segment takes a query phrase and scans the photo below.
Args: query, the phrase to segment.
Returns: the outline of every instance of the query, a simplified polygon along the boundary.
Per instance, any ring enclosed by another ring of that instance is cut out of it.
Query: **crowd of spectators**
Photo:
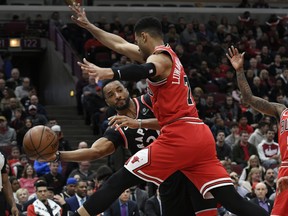
[[[220,20],[213,14],[206,24],[196,19],[187,21],[183,17],[179,17],[177,23],[170,22],[168,16],[162,16],[162,23],[165,42],[170,44],[180,58],[188,77],[200,118],[210,127],[215,139],[215,144],[218,158],[226,168],[234,182],[235,187],[240,194],[253,202],[256,197],[271,205],[276,189],[275,181],[280,161],[278,139],[277,133],[278,129],[275,120],[258,112],[242,102],[241,95],[236,83],[235,73],[229,64],[225,56],[226,50],[231,44],[235,44],[241,51],[245,51],[245,67],[246,75],[254,95],[288,105],[288,75],[287,60],[288,56],[287,43],[288,29],[287,18],[274,15],[267,17],[267,22],[261,23],[253,18],[249,11],[244,11],[234,23],[223,15]],[[34,162],[29,160],[22,150],[22,141],[25,134],[30,128],[36,125],[48,125],[57,133],[60,143],[61,150],[72,150],[68,140],[64,140],[61,128],[54,119],[48,119],[44,106],[39,103],[36,89],[31,85],[29,77],[21,77],[19,69],[10,66],[7,62],[0,74],[0,105],[1,109],[0,118],[0,145],[13,147],[9,153],[7,168],[19,210],[24,214],[28,210],[28,206],[38,199],[39,188],[45,189],[46,199],[55,201],[54,205],[59,205],[63,212],[75,211],[101,184],[101,171],[94,171],[90,169],[91,165],[89,161],[63,164],[57,162],[53,163]],[[84,116],[85,123],[92,126],[94,134],[101,135],[107,126],[106,118],[114,114],[113,110],[107,109],[105,102],[101,93],[101,83],[96,83],[84,73],[76,85],[76,93],[78,114]],[[61,23],[55,22],[61,26],[64,36],[81,55],[98,65],[102,66],[123,65],[132,63],[127,57],[111,52],[85,31],[72,25],[64,29]],[[112,33],[121,35],[124,39],[134,42],[132,23],[122,24],[118,17],[111,23],[106,22],[104,18],[94,24]],[[138,203],[136,198],[135,202],[140,215],[149,215],[147,206],[155,205],[155,200],[160,200],[156,193],[147,195],[145,202]],[[135,83],[131,82],[125,83],[133,97],[146,93],[147,85],[145,79]],[[127,200],[128,195],[134,203],[132,197],[135,187],[124,192],[119,199]],[[218,215],[223,215],[228,212],[221,207]],[[55,20],[60,20],[55,13]],[[70,34],[76,30],[77,34]],[[268,211],[272,209],[267,207]]]

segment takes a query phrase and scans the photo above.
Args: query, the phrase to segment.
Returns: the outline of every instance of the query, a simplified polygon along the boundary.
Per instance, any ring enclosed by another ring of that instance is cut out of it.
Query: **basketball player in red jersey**
[[[104,45],[115,51],[143,64],[134,64],[112,68],[101,68],[84,59],[84,63],[78,63],[84,71],[89,72],[89,75],[94,77],[96,81],[106,79],[137,80],[148,78],[149,86],[148,91],[152,99],[153,110],[161,128],[161,134],[152,144],[136,153],[126,162],[125,166],[112,176],[82,207],[78,209],[76,215],[94,215],[102,212],[127,188],[138,183],[139,178],[160,185],[165,179],[178,170],[187,176],[205,198],[215,197],[226,209],[238,215],[248,216],[267,215],[264,209],[245,200],[236,192],[229,176],[219,161],[216,156],[215,143],[213,136],[208,126],[203,123],[199,118],[186,75],[180,61],[169,45],[164,45],[161,24],[158,19],[151,17],[144,17],[137,22],[134,28],[136,45],[128,42],[122,38],[104,31],[87,22],[85,11],[81,9],[79,5],[74,5],[70,8],[76,13],[77,17],[71,17],[75,22],[89,31]],[[203,211],[198,215],[206,215]]]
[[[272,211],[271,216],[288,216],[288,150],[288,110],[286,106],[282,104],[269,102],[268,101],[253,95],[244,73],[243,65],[244,63],[244,53],[239,53],[238,49],[232,46],[229,50],[229,54],[226,54],[232,65],[236,71],[238,85],[242,95],[244,102],[248,104],[254,108],[254,109],[267,115],[275,117],[277,119],[279,126],[279,139],[278,141],[280,146],[281,160],[282,162],[279,170],[277,184],[277,188],[276,197],[274,202],[274,206]]]

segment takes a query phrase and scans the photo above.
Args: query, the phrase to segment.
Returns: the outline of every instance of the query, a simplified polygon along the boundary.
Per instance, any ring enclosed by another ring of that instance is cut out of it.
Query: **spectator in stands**
[[[0,145],[15,145],[16,143],[16,131],[12,128],[7,125],[7,121],[5,117],[4,116],[0,116]]]
[[[238,104],[233,101],[233,97],[229,94],[227,95],[226,96],[225,102],[220,108],[220,112],[221,116],[225,122],[225,125],[227,125],[231,126],[231,123],[236,122],[239,118],[241,111],[238,105]]]
[[[225,142],[225,135],[224,131],[218,130],[216,137],[216,147],[217,157],[220,161],[224,161],[224,160],[228,161],[229,160],[231,161],[232,156],[231,147],[227,144]]]
[[[84,202],[88,199],[87,194],[87,185],[88,187],[87,181],[81,179],[77,182],[75,190],[75,195],[65,200],[68,206],[68,210],[74,212],[81,206],[82,206]]]
[[[27,117],[29,117],[31,119],[33,126],[42,125],[46,125],[48,122],[47,118],[44,115],[37,113],[37,107],[34,105],[30,105],[28,108],[28,113]]]
[[[36,172],[38,177],[40,177],[50,172],[50,170],[49,163],[47,162],[40,162],[36,160],[35,159],[34,164],[33,166]],[[62,173],[62,169],[61,162],[58,167],[58,173]]]
[[[261,176],[262,176],[262,173],[260,169],[256,167],[255,167],[251,169],[248,175],[248,176],[247,180],[242,182],[241,185],[245,188],[250,192],[252,192],[253,188],[254,186],[255,188],[256,183],[258,183],[262,181],[263,180]]]
[[[242,131],[246,131],[249,135],[253,133],[254,130],[252,126],[248,124],[248,119],[246,115],[242,114],[242,115],[239,120],[239,129],[240,133]]]
[[[139,186],[134,186],[130,188],[130,200],[135,201],[137,205],[139,210],[139,216],[143,216],[147,215],[145,211],[145,204],[148,198],[148,192],[146,190],[142,190]]]
[[[267,199],[268,198],[272,197],[270,196],[276,193],[276,191],[277,187],[276,182],[275,180],[277,175],[275,175],[275,173],[273,169],[272,168],[268,168],[265,173],[264,178],[264,182],[266,186],[268,191],[266,195]]]
[[[0,103],[0,107],[2,111],[6,109],[9,109],[10,103],[10,98],[15,97],[15,94],[13,90],[7,87],[6,86],[2,92],[3,96]]]
[[[240,139],[239,132],[239,126],[237,122],[232,122],[230,125],[231,131],[230,135],[228,135],[225,139],[225,143],[227,143],[232,149],[234,145],[238,143]]]
[[[224,140],[226,136],[230,134],[230,132],[228,128],[225,124],[223,118],[221,116],[217,115],[215,118],[213,126],[211,127],[211,131],[213,134],[214,138],[216,138],[219,131],[225,132],[224,133]]]
[[[269,124],[266,122],[262,121],[258,123],[258,127],[250,136],[248,140],[249,143],[254,145],[256,148],[265,138],[265,136],[269,128]]]
[[[261,167],[260,161],[258,156],[254,155],[250,156],[250,157],[248,161],[248,165],[242,170],[239,181],[240,185],[241,185],[243,181],[247,181],[249,173],[250,173],[251,169],[255,167],[259,168],[262,174],[262,178],[264,177],[265,169],[262,165]]]
[[[89,181],[93,181],[94,172],[90,169],[91,167],[91,163],[88,161],[82,161],[80,162],[79,163],[79,168],[74,170],[70,173],[69,177],[74,177],[75,175],[79,175],[81,180]]]
[[[60,194],[61,197],[65,199],[67,199],[75,195],[75,188],[77,184],[77,180],[76,179],[71,177],[67,179],[66,184],[63,189],[63,190]]]
[[[20,75],[20,72],[18,68],[13,68],[11,71],[11,76],[6,82],[6,86],[14,90],[15,90],[15,88],[22,85],[23,79]]]
[[[278,77],[275,82],[275,84],[270,90],[269,101],[274,102],[278,101],[277,100],[277,96],[282,95],[283,95],[283,99],[284,97],[287,93],[287,88],[286,90],[285,84],[282,78]],[[283,101],[284,104],[287,102]]]
[[[36,95],[37,95],[37,91],[35,87],[31,86],[30,85],[28,92],[28,96],[23,97],[20,101],[21,103],[24,107],[26,112],[28,112],[28,108],[31,104],[31,96]]]
[[[187,22],[185,29],[180,33],[180,38],[181,44],[185,47],[186,51],[190,51],[189,52],[193,51],[196,44],[198,42],[197,35],[193,28],[193,25],[190,21],[188,24]]]
[[[265,168],[267,169],[275,165],[279,164],[280,156],[280,148],[278,143],[274,142],[274,135],[275,133],[273,128],[269,128],[266,133],[266,138],[261,141],[257,148],[259,155],[260,160]]]
[[[24,208],[24,202],[25,204],[28,200],[29,194],[27,189],[25,188],[20,188],[16,191],[16,195],[18,202],[16,204],[18,209],[20,213],[20,216],[22,216],[26,215],[26,210]]]
[[[13,194],[14,199],[16,203],[18,203],[18,199],[16,195],[16,191],[20,188],[20,184],[18,180],[15,176],[10,176],[9,179],[11,186],[11,187]]]
[[[76,95],[77,109],[78,115],[82,115],[83,113],[82,96],[83,92],[83,88],[87,85],[89,84],[89,74],[84,72],[83,73],[82,71],[81,78],[77,80],[76,85]]]
[[[256,197],[250,200],[249,201],[256,204],[257,205],[261,206],[263,208],[270,214],[272,210],[274,204],[272,200],[270,200],[266,197],[267,191],[266,185],[262,182],[260,182],[256,184],[254,191],[256,195]]]
[[[262,97],[268,95],[268,90],[270,89],[265,88],[267,87],[261,84],[261,80],[260,77],[256,76],[253,79],[253,86],[252,84],[251,89],[253,93],[253,94],[259,97]]]
[[[14,111],[15,117],[10,123],[10,125],[16,132],[16,138],[21,128],[23,128],[25,124],[25,113],[22,109],[18,108],[16,108],[15,113]],[[19,147],[21,151],[22,145],[22,143],[18,143],[17,141],[17,144]]]
[[[46,182],[48,187],[52,187],[55,194],[60,194],[62,191],[65,184],[65,179],[62,174],[58,173],[58,169],[60,164],[60,162],[50,162],[49,164],[50,172],[42,176],[42,177]]]
[[[19,109],[23,111],[24,112],[24,108],[18,99],[14,97],[11,97],[9,100],[8,108],[7,106],[2,112],[5,117],[6,117],[8,122],[11,123],[11,121],[13,121],[16,117],[16,111]],[[24,114],[23,112],[23,117],[25,117],[25,112]]]
[[[175,25],[171,23],[172,24],[169,24],[168,28],[168,32],[164,34],[164,41],[165,43],[169,43],[169,41],[172,41],[176,43],[176,45],[180,43],[180,36],[176,31]]]
[[[21,162],[13,167],[13,171],[12,171],[16,177],[18,179],[19,179],[23,176],[22,175],[24,168],[28,163],[28,158],[26,154],[21,154],[19,158],[19,162]]]
[[[22,147],[23,145],[23,139],[27,131],[32,128],[33,124],[31,119],[29,118],[25,118],[24,122],[24,126],[23,127],[19,129],[18,133],[16,135],[17,145],[19,146],[21,151],[23,151]]]
[[[4,79],[0,78],[0,98],[1,100],[4,96],[2,92],[5,90],[6,86],[6,81]],[[0,73],[1,71],[1,66],[0,68]]]
[[[24,77],[23,80],[22,85],[16,87],[14,92],[17,98],[20,100],[26,96],[30,95],[29,94],[30,80],[30,78],[26,77]]]
[[[257,148],[253,145],[248,142],[249,135],[247,131],[241,131],[240,134],[240,141],[233,147],[232,152],[232,161],[235,162],[243,167],[247,166],[247,163],[251,155],[256,155],[258,156]]]
[[[274,60],[268,69],[270,77],[271,76],[277,77],[281,75],[279,74],[282,74],[284,68],[284,64],[282,63],[282,59],[280,55],[278,54],[276,54],[274,58]]]
[[[231,178],[233,183],[236,190],[240,195],[240,196],[245,197],[245,196],[249,191],[243,187],[239,184],[239,177],[237,173],[235,172],[231,172],[230,175]]]
[[[70,147],[69,141],[64,138],[64,135],[61,129],[61,126],[59,125],[55,125],[50,128],[57,134],[58,140],[59,145],[58,150],[63,151],[68,151],[72,150],[71,145]]]
[[[10,166],[12,174],[12,175],[16,175],[15,174],[13,171],[14,166],[19,165],[20,163],[20,150],[18,146],[14,146],[11,148],[11,152],[9,156],[8,157],[8,161],[7,161],[9,166]]]
[[[214,100],[214,97],[212,93],[209,93],[206,98],[206,103],[204,107],[204,116],[205,118],[203,119],[205,123],[209,125],[210,126],[212,126],[216,117],[216,116],[219,112],[219,108],[216,104]]]
[[[56,203],[52,200],[47,198],[48,196],[48,190],[47,185],[46,183],[42,181],[43,182],[37,182],[35,186],[36,188],[37,199],[30,205],[28,206],[27,211],[27,215],[31,216],[44,215],[48,214],[54,216],[58,216],[62,215],[62,208]]]
[[[145,210],[146,216],[161,216],[162,214],[161,202],[159,193],[159,189],[157,188],[155,195],[154,195],[147,200],[145,204]]]
[[[30,195],[34,193],[35,191],[34,183],[38,180],[38,178],[35,170],[31,164],[27,164],[24,169],[22,175],[22,176],[19,180],[19,181],[21,188],[26,188],[28,190],[29,194]]]
[[[126,189],[119,197],[104,213],[104,215],[109,215],[113,216],[124,215],[133,216],[131,215],[140,216],[139,211],[139,210],[135,201],[129,200],[130,194],[130,189]]]
[[[34,94],[30,96],[30,101],[31,105],[35,105],[37,108],[37,113],[40,114],[45,115],[43,116],[47,117],[47,113],[45,107],[41,104],[39,102],[38,96],[35,94]]]

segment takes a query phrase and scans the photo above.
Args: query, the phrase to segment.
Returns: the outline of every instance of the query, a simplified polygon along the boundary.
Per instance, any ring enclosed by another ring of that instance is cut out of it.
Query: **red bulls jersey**
[[[184,69],[180,61],[177,56],[172,49],[168,46],[163,45],[155,48],[154,54],[160,53],[164,53],[164,52],[169,54],[173,62],[170,74],[167,78],[158,82],[154,82],[148,79],[148,92],[152,98],[153,108],[154,113],[159,122],[160,125],[163,126],[180,118],[187,117],[193,117],[198,119],[198,114],[195,103],[193,99],[188,79],[184,71]]]
[[[286,108],[282,113],[280,119],[280,124],[278,134],[278,139],[280,148],[281,158],[282,161],[288,161],[288,108]]]

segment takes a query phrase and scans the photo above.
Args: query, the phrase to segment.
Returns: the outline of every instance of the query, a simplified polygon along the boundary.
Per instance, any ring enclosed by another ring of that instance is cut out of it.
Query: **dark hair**
[[[144,31],[149,33],[152,37],[163,37],[162,28],[161,22],[156,18],[154,17],[148,16],[150,17],[144,17],[138,20],[134,27],[134,32],[138,35],[142,32]]]
[[[112,169],[108,166],[106,165],[102,165],[104,166],[100,166],[97,171],[96,173],[97,173],[96,177],[98,181],[105,180],[109,178],[113,173]]]
[[[36,189],[39,187],[47,187],[47,183],[45,181],[41,180],[39,181],[35,181],[37,182],[33,185],[37,188]]]
[[[119,82],[126,88],[123,83],[122,81],[113,79],[105,79],[107,80],[103,80],[102,83],[102,94],[105,99],[104,88],[105,86],[112,82],[117,81]]]

